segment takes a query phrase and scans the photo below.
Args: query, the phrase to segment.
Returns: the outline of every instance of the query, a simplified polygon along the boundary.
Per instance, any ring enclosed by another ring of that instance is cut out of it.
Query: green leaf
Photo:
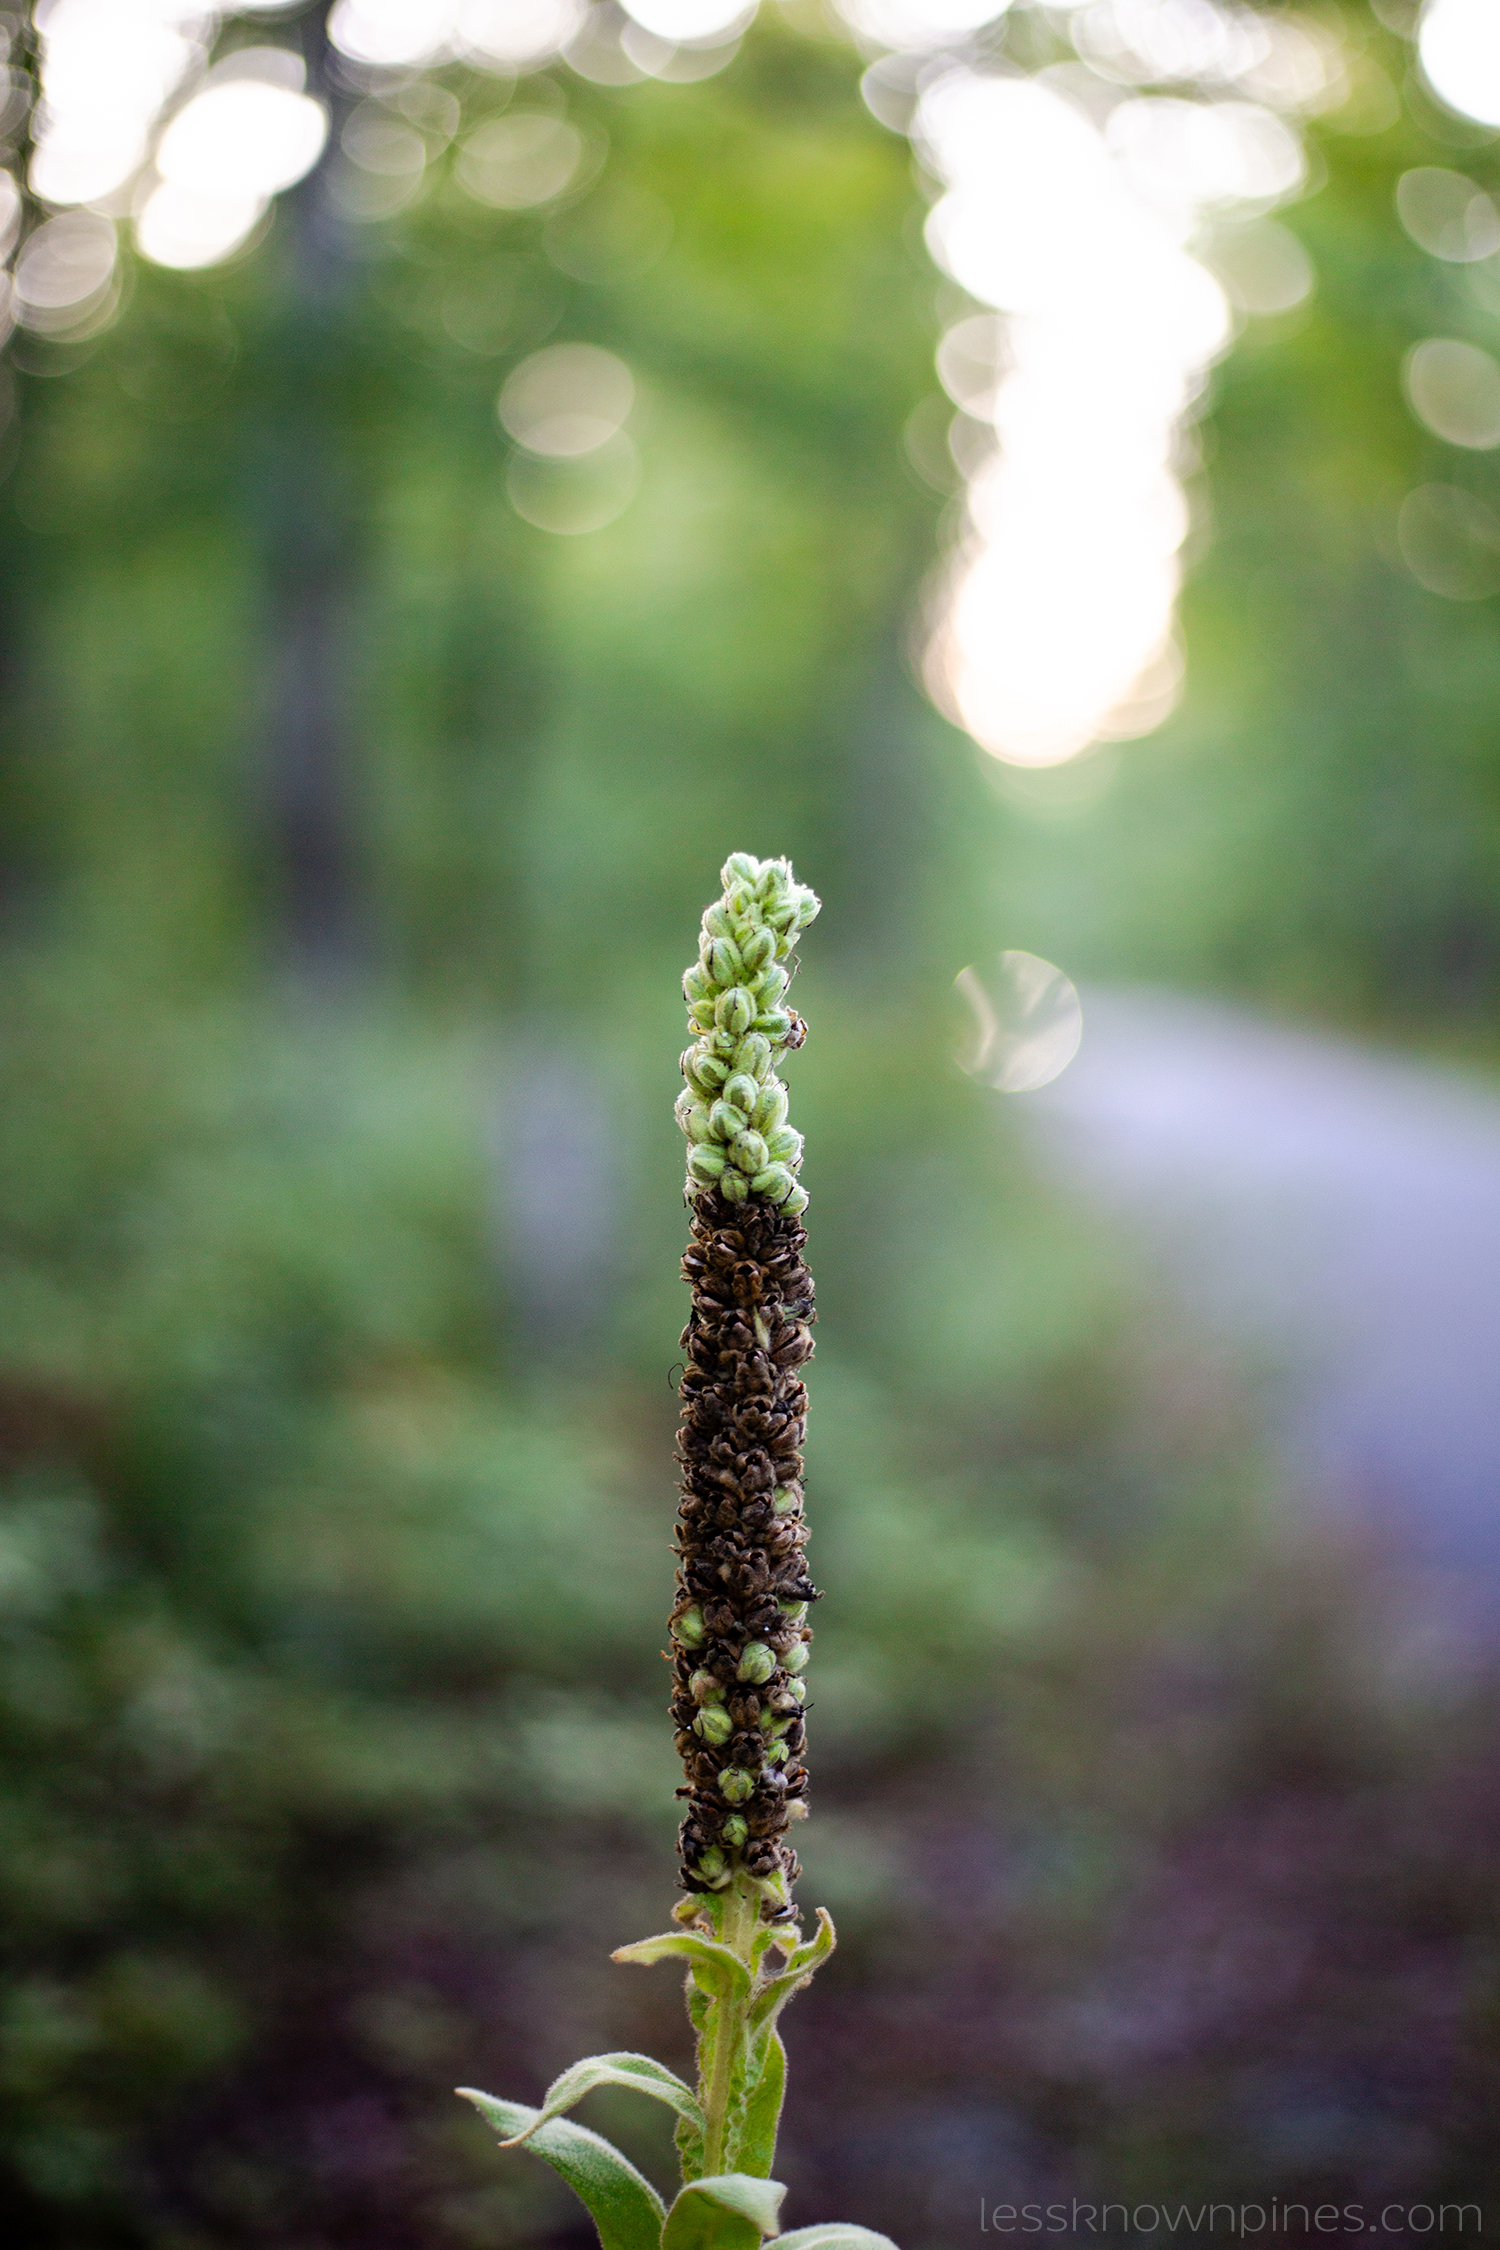
[[[787,1957],[787,1967],[783,1972],[765,1982],[756,1995],[750,2011],[750,2024],[755,2028],[774,2022],[781,2008],[792,1995],[803,1987],[834,1948],[836,1940],[833,1924],[825,1909],[818,1908],[819,1929],[812,1940],[795,1948]]]
[[[588,2208],[599,2234],[601,2250],[660,2250],[666,2210],[654,2188],[609,2142],[586,2128],[557,2119],[544,2123],[539,2113],[524,2105],[502,2101],[473,2089],[461,2087],[458,2091],[505,2142],[527,2134],[526,2146],[555,2170]]]
[[[701,2131],[705,2125],[700,2106],[683,2080],[648,2056],[629,2052],[615,2052],[582,2060],[561,2074],[548,2089],[535,2123],[503,2145],[520,2145],[530,2139],[540,2125],[571,2110],[590,2090],[602,2085],[622,2086],[643,2092],[672,2106],[684,2120]]]
[[[682,1931],[664,1934],[620,1948],[611,1956],[616,1962],[652,1965],[665,1958],[676,1957],[687,1959],[696,1973],[701,1972],[710,1979],[709,1989],[725,1992],[732,1998],[743,1998],[750,1990],[750,1971],[729,1947],[693,1932]]]
[[[850,2223],[830,2222],[800,2229],[778,2238],[778,2250],[897,2250],[891,2239],[880,2233]]]
[[[736,2173],[710,2177],[684,2186],[667,2215],[660,2250],[758,2250],[763,2236],[777,2235],[780,2205],[786,2190],[780,2183]]]
[[[819,1907],[816,1911],[818,1927],[814,1937],[809,1941],[793,1948],[786,1958],[788,1969],[811,1974],[832,1953],[837,1941],[833,1922],[826,1909]]]
[[[786,2054],[778,2035],[773,2028],[762,2043],[759,2075],[746,2100],[740,2124],[729,2153],[739,2171],[760,2178],[768,2177],[774,2164],[776,2140],[786,2081]]]

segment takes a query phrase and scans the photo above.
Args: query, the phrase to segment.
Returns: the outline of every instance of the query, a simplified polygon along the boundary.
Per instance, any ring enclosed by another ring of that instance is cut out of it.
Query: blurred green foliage
[[[1216,525],[1187,606],[1192,692],[1160,736],[1057,776],[1001,776],[924,708],[901,661],[940,506],[906,469],[901,429],[929,387],[934,295],[906,148],[864,114],[847,50],[763,25],[732,70],[698,85],[565,89],[612,145],[599,188],[566,222],[606,239],[631,195],[671,211],[672,247],[646,272],[583,284],[557,263],[557,220],[482,212],[446,180],[401,220],[328,235],[313,182],[244,263],[197,277],[141,270],[119,325],[82,352],[26,343],[3,509],[4,1034],[0,1569],[5,2230],[28,2246],[465,2245],[577,2240],[560,2193],[500,2159],[447,2095],[456,2078],[530,2092],[579,2051],[632,2044],[684,2059],[676,1992],[605,1961],[663,1912],[675,1778],[657,1650],[669,1596],[680,1151],[672,1121],[681,962],[726,849],[788,854],[827,900],[799,986],[814,1035],[795,1065],[823,1313],[810,1450],[820,1612],[805,1896],[839,1911],[846,1946],[792,2038],[798,2219],[836,2208],[920,2244],[968,2239],[973,2193],[1070,2178],[1246,2191],[1364,2178],[1405,2117],[1407,2182],[1478,2188],[1495,1949],[1483,1727],[1388,1680],[1355,1564],[1298,1546],[1259,1460],[1239,1381],[1142,1289],[1125,1253],[1038,1187],[991,1100],[950,1072],[943,1004],[954,971],[1003,943],[1037,947],[1069,968],[1200,980],[1308,1011],[1479,1041],[1494,968],[1494,609],[1448,607],[1402,578],[1389,524],[1429,448],[1401,409],[1396,369],[1412,333],[1485,324],[1395,227],[1391,182],[1429,147],[1416,125],[1324,140],[1328,183],[1295,215],[1321,276],[1309,315],[1246,340],[1203,427]],[[644,488],[615,525],[573,541],[535,531],[509,507],[493,402],[505,370],[546,335],[607,344],[639,377]],[[1255,1960],[1179,1994],[1180,2046],[1134,2049],[1122,2027],[1165,2006],[1151,1966],[1191,1902],[1235,1916]],[[335,709],[312,802],[283,745],[304,618]],[[1403,2046],[1405,1976],[1445,1976],[1447,2078]],[[1390,1978],[1324,1943],[1351,1895]],[[1311,2154],[1283,2130],[1287,2107],[1335,2119]],[[649,2124],[599,2115],[650,2163]]]

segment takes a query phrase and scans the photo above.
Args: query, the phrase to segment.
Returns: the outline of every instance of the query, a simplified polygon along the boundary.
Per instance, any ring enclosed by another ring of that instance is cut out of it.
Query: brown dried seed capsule
[[[744,1790],[745,1865],[765,1875],[795,1870],[795,1858],[783,1841],[788,1801],[797,1802],[806,1786],[800,1760],[801,1707],[784,1686],[778,1693],[777,1766],[761,1729],[767,1683],[784,1674],[776,1660],[801,1641],[789,1610],[813,1595],[801,1561],[800,1484],[805,1388],[791,1368],[776,1365],[790,1345],[800,1365],[809,1343],[804,1324],[811,1313],[811,1285],[799,1256],[806,1234],[794,1219],[752,1195],[731,1207],[708,1188],[694,1199],[691,1253],[684,1267],[695,1293],[686,1333],[679,1457],[683,1472],[678,1526],[679,1610],[695,1606],[703,1618],[704,1640],[689,1650],[678,1643],[680,1715],[696,1723],[703,1709],[723,1709],[736,1730],[728,1743],[707,1746],[689,1734],[690,1811],[683,1830],[684,1883],[702,1889],[693,1864],[713,1840],[732,1851],[724,1786]],[[706,1695],[707,1679],[730,1684],[722,1706]]]

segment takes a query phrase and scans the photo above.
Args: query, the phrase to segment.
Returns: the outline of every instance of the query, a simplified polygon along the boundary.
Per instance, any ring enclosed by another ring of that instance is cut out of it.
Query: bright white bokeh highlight
[[[622,429],[587,454],[570,457],[544,456],[520,450],[507,468],[507,493],[518,515],[537,528],[556,535],[573,536],[602,530],[622,514],[639,488],[640,468],[636,447]]]
[[[23,324],[42,333],[62,334],[77,331],[106,305],[115,285],[117,242],[114,228],[108,220],[88,211],[66,211],[44,222],[27,237],[16,260],[13,282],[14,309]]]
[[[459,10],[456,0],[337,0],[327,23],[332,43],[353,61],[378,67],[395,68],[414,66],[435,58],[445,47],[456,26]]]
[[[321,154],[327,133],[326,112],[303,92],[301,56],[282,46],[241,48],[204,76],[204,64],[222,13],[195,0],[54,0],[38,9],[40,99],[28,182],[46,205],[133,208],[138,248],[156,263],[184,268],[214,264],[241,246],[254,231],[273,197],[307,173]],[[18,289],[16,308],[25,323],[78,334],[97,315],[96,291],[79,297],[76,318]],[[271,0],[240,0],[239,15],[271,11]]]
[[[480,66],[504,71],[533,68],[564,49],[582,27],[586,11],[585,0],[470,0],[459,12],[455,42],[456,49]]]
[[[990,752],[1018,765],[1054,765],[1100,739],[1146,730],[1170,710],[1180,672],[1171,648],[1188,508],[1171,464],[1178,426],[1233,329],[1221,284],[1184,246],[1201,207],[1272,201],[1300,178],[1300,158],[1280,122],[1247,106],[1133,98],[1115,110],[1105,133],[1066,95],[1035,79],[986,77],[963,68],[941,76],[922,98],[914,130],[925,160],[947,188],[930,215],[927,238],[939,263],[975,298],[1002,313],[1005,362],[987,392],[971,351],[960,384],[965,411],[991,423],[997,445],[970,475],[967,535],[950,561],[928,650],[927,680],[937,702]],[[940,369],[963,356],[946,348]]]
[[[1439,167],[1418,167],[1401,175],[1396,192],[1397,213],[1406,232],[1425,252],[1449,263],[1473,263],[1492,255],[1500,246],[1500,210],[1469,176]]]
[[[164,180],[147,196],[136,217],[136,243],[142,254],[158,265],[188,271],[220,263],[241,247],[251,236],[267,208],[267,200],[259,196],[221,197],[203,194]]]
[[[861,83],[867,106],[892,130],[908,132],[939,191],[926,227],[933,258],[976,304],[956,317],[936,352],[939,381],[957,408],[946,447],[965,485],[965,508],[948,556],[929,590],[924,675],[935,702],[989,752],[1014,766],[1055,766],[1098,742],[1147,734],[1174,709],[1184,671],[1175,629],[1183,547],[1192,519],[1179,474],[1211,369],[1245,317],[1288,315],[1311,294],[1316,276],[1302,243],[1268,214],[1306,188],[1309,172],[1298,120],[1344,101],[1350,89],[1335,31],[1308,18],[1215,0],[1086,0],[1066,13],[1077,57],[1027,73],[968,43],[1004,11],[991,0],[837,0],[872,60]],[[908,424],[908,447],[921,474],[946,489],[940,443],[925,404]]]
[[[1296,236],[1274,220],[1261,218],[1223,228],[1214,234],[1207,260],[1232,303],[1243,313],[1270,317],[1291,311],[1311,294],[1315,278],[1310,258]]]
[[[598,347],[581,343],[550,346],[529,356],[511,373],[500,394],[496,413],[508,434],[532,453],[557,458],[577,457],[598,449],[620,432],[634,404],[634,382],[623,360]]]
[[[1406,393],[1414,413],[1434,434],[1449,443],[1472,450],[1491,450],[1500,445],[1500,365],[1481,348],[1455,338],[1428,338],[1419,343],[1407,354],[1402,372]]]
[[[585,0],[338,0],[329,18],[329,32],[335,46],[355,63],[387,69],[417,68],[457,55],[487,69],[531,69],[560,52],[581,28],[586,14]]]
[[[841,12],[862,37],[893,51],[923,51],[961,44],[965,38],[1003,14],[1010,0],[841,0]]]
[[[40,101],[28,179],[39,199],[57,206],[103,199],[126,184],[144,162],[152,131],[165,104],[202,61],[213,19],[204,9],[169,0],[53,0],[50,7],[38,10]]]
[[[965,967],[954,983],[965,1016],[957,1060],[966,1073],[1005,1093],[1034,1092],[1056,1079],[1077,1054],[1082,1038],[1082,1010],[1076,987],[1057,967],[1030,952],[1010,949],[983,967]]]
[[[478,200],[499,209],[526,209],[551,201],[574,184],[585,163],[585,142],[578,128],[550,111],[515,109],[480,124],[463,140],[455,169],[461,185]]]
[[[322,154],[329,130],[324,106],[304,93],[301,57],[285,47],[239,49],[216,67],[166,125],[156,148],[152,169],[156,179],[136,206],[136,246],[153,262],[184,271],[213,265],[233,254],[251,237],[275,195],[307,175]]]
[[[301,93],[251,77],[237,77],[205,87],[173,118],[163,135],[154,160],[161,178],[187,194],[226,201],[256,197],[267,198],[301,180],[321,156],[329,125],[323,105]]]
[[[634,383],[626,363],[604,349],[586,344],[562,344],[534,352],[510,374],[497,401],[498,420],[519,448],[507,467],[507,492],[517,513],[538,528],[563,536],[600,530],[621,514],[639,488],[639,454],[624,427],[635,401]]]
[[[747,6],[744,0],[623,0],[628,15],[647,32],[667,43],[721,42],[737,37],[747,27],[755,12],[755,0]]]
[[[1500,127],[1500,9],[1495,0],[1431,0],[1420,21],[1418,49],[1423,71],[1433,90],[1448,107],[1483,124]]]

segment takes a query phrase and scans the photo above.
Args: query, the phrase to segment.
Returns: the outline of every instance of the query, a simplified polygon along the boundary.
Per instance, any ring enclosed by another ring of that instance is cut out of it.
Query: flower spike
[[[789,1821],[806,1810],[801,1672],[807,1653],[806,1609],[817,1593],[805,1574],[801,1476],[807,1394],[797,1371],[812,1352],[813,1286],[803,1259],[802,1138],[787,1124],[788,1096],[775,1065],[806,1036],[801,1019],[784,1004],[794,941],[820,910],[816,895],[796,883],[788,862],[734,854],[722,869],[723,896],[704,913],[698,960],[683,977],[694,1043],[681,1058],[686,1087],[676,1112],[689,1141],[688,1180],[693,1240],[682,1265],[694,1297],[683,1345],[677,1600],[672,1623],[675,1688],[671,1707],[690,1800],[680,1836],[683,1887],[694,1893],[724,1891],[740,1871],[784,1896],[798,1863],[784,1839]]]

